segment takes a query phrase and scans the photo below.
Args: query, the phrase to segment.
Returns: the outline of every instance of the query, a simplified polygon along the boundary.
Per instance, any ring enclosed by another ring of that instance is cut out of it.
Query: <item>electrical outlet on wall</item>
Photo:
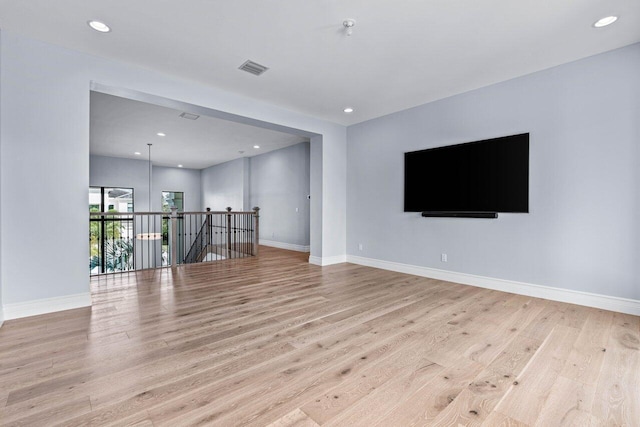
[[[358,246],[359,251],[363,251],[363,244],[361,243],[359,243]]]
[[[446,253],[442,253],[441,256],[441,262],[448,262],[448,257]]]

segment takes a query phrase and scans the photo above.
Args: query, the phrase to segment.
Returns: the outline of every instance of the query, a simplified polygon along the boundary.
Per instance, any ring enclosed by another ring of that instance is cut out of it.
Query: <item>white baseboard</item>
[[[309,263],[320,266],[326,266],[341,263],[347,262],[347,255],[338,255],[340,256],[325,257],[309,256]]]
[[[59,297],[48,298],[4,305],[4,316],[5,320],[15,319],[43,314],[72,309],[91,306],[91,295],[88,291],[87,293],[76,294]]]
[[[381,260],[356,256],[348,254],[346,262],[372,267],[457,283],[506,292],[591,307],[635,315],[640,315],[640,300],[629,299],[585,292],[545,286],[507,280],[454,272]]]
[[[281,242],[268,240],[260,239],[258,244],[272,247],[289,250],[301,252],[310,252],[310,245],[303,246],[305,245],[300,245]]]
[[[309,258],[309,263],[315,265],[322,266],[322,259],[321,257],[313,256],[310,255]]]

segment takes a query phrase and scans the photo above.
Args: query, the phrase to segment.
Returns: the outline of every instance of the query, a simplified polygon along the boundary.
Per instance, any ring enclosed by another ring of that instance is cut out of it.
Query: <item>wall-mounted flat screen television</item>
[[[404,212],[488,213],[529,213],[529,133],[515,135],[405,153]]]

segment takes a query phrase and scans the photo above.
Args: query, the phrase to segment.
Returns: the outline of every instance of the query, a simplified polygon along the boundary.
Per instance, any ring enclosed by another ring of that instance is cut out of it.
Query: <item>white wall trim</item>
[[[272,247],[300,252],[310,252],[310,245],[300,245],[294,244],[275,241],[270,240],[260,239],[258,244]]]
[[[338,255],[340,256],[325,257],[309,256],[309,263],[320,266],[325,266],[347,262],[347,255]]]
[[[629,299],[566,289],[538,285],[514,281],[436,269],[351,255],[347,255],[347,262],[372,267],[457,283],[495,290],[563,302],[635,315],[640,315],[640,300]]]
[[[92,306],[91,295],[88,291],[87,293],[76,294],[59,297],[48,298],[4,305],[4,314],[5,320],[15,319],[43,314],[84,307]]]
[[[315,265],[322,266],[322,258],[320,257],[310,255],[309,258],[309,263]]]

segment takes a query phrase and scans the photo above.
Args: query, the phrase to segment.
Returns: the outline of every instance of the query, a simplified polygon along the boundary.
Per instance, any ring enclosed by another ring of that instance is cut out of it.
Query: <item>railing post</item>
[[[207,214],[204,216],[206,216],[206,220],[205,243],[206,241],[205,245],[207,256],[209,253],[209,249],[212,244],[212,223],[211,208],[207,207],[206,210]]]
[[[170,219],[171,223],[171,237],[169,242],[170,246],[171,260],[170,264],[172,268],[177,267],[178,263],[177,256],[177,249],[178,245],[177,244],[178,240],[177,231],[178,227],[177,226],[177,207],[173,206],[171,209],[171,215]]]
[[[253,218],[253,228],[254,232],[253,245],[253,254],[254,256],[258,256],[259,241],[259,212],[260,208],[258,207],[254,207],[253,210],[254,211]]]
[[[226,225],[227,239],[226,245],[227,243],[227,259],[231,259],[231,212],[232,208],[230,207],[226,207],[227,213],[227,223]]]

